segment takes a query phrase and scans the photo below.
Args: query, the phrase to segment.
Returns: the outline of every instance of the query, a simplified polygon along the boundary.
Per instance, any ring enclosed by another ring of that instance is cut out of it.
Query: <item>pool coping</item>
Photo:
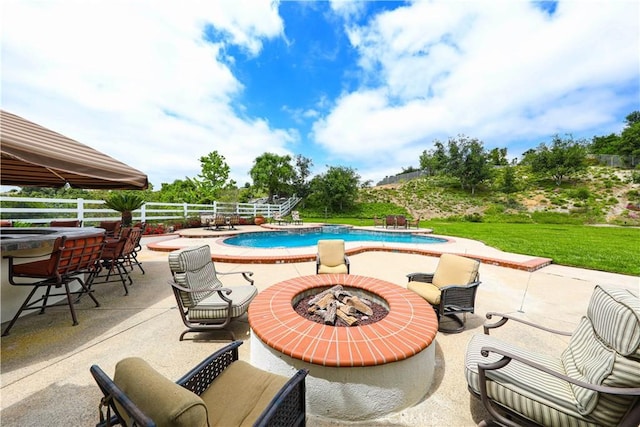
[[[483,263],[530,272],[536,271],[553,263],[552,259],[533,256],[529,257],[492,250],[500,254],[491,255],[481,253],[486,247],[471,247],[458,250],[452,247],[448,250],[397,246],[385,244],[365,244],[355,247],[345,249],[346,256],[351,256],[367,252],[386,252],[438,257],[444,253],[455,253],[476,259]],[[295,249],[310,251],[291,254],[281,253],[277,250],[260,249],[250,250],[245,249],[239,253],[233,246],[221,244],[225,251],[212,250],[212,261],[236,264],[284,264],[289,263],[312,262],[316,260],[316,250],[315,246],[304,247]],[[171,252],[190,245],[176,242],[172,246],[171,241],[179,238],[212,239],[217,243],[225,238],[247,232],[259,232],[283,230],[317,228],[319,224],[310,224],[302,226],[276,226],[272,224],[266,224],[259,227],[253,227],[249,230],[235,230],[211,231],[203,229],[195,229],[181,230],[180,234],[171,236],[167,240],[146,244],[147,248],[153,251],[166,252]],[[447,236],[433,235],[429,229],[384,229],[369,227],[352,227],[364,230],[419,234],[428,234],[432,236],[446,239],[449,244],[461,239],[456,239]],[[263,251],[271,251],[270,255],[265,255]],[[482,244],[474,241],[477,246]]]

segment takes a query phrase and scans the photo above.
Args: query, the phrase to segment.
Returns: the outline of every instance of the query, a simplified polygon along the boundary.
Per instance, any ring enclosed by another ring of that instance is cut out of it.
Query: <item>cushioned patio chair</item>
[[[340,273],[349,274],[350,270],[350,262],[345,253],[345,247],[344,240],[333,239],[331,240],[319,240],[317,244],[318,251],[316,258],[316,274],[327,274],[331,273],[340,274]]]
[[[214,219],[212,225],[213,228],[209,228],[212,229],[218,230],[228,225],[227,219],[224,215],[220,214],[216,214]]]
[[[103,394],[100,404],[100,426],[119,424],[126,426],[183,426],[187,427],[218,426],[304,426],[306,417],[305,382],[308,370],[300,369],[290,378],[264,371],[238,359],[238,348],[243,342],[235,341],[212,354],[175,383],[156,371],[143,359],[135,357],[126,358],[117,363],[113,380],[97,365],[91,366],[90,371]]]
[[[275,213],[272,218],[272,222],[274,222],[278,225],[286,225],[287,223],[287,222],[282,216],[280,213]]]
[[[229,228],[235,230],[236,228],[240,223],[240,216],[237,214],[232,214],[229,218]]]
[[[302,225],[303,223],[303,221],[300,216],[299,211],[292,211],[291,214],[292,219],[292,223],[296,225]]]
[[[120,230],[118,238],[107,239],[101,257],[100,267],[90,280],[90,288],[95,284],[106,283],[121,282],[125,291],[125,295],[128,295],[128,285],[132,285],[133,283],[130,273],[128,261],[127,250],[131,250],[135,245],[134,239],[136,235],[132,235],[133,228],[129,227],[125,227]]]
[[[438,317],[439,323],[439,330],[443,332],[461,332],[464,328],[466,313],[474,313],[476,293],[479,285],[479,271],[480,261],[453,254],[441,254],[435,273],[411,273],[407,275],[409,282],[406,288],[418,294],[433,306]],[[445,317],[454,321],[457,326],[453,328],[448,327],[441,322]]]
[[[7,336],[23,311],[30,310],[39,310],[40,314],[44,313],[46,308],[54,306],[68,305],[70,310],[74,326],[78,324],[74,302],[71,296],[76,295],[88,294],[97,308],[101,306],[89,288],[88,282],[95,272],[101,256],[104,242],[104,232],[98,232],[77,236],[61,236],[54,241],[52,251],[48,258],[20,264],[15,264],[14,260],[24,257],[8,256],[8,279],[10,284],[16,286],[30,286],[34,287],[1,335]],[[50,298],[59,296],[66,296],[66,301],[49,303]],[[32,300],[37,290],[45,288],[44,295]],[[70,284],[77,281],[80,286],[79,290],[71,291]],[[64,288],[64,292],[51,293],[52,288],[60,288]],[[29,278],[28,282],[21,281]]]
[[[468,345],[465,360],[465,374],[469,389],[474,396],[479,397],[495,422],[501,425],[514,426],[519,422],[549,426],[638,426],[640,422],[640,300],[637,292],[596,285],[586,313],[573,333],[566,333],[542,327],[505,314],[488,313],[486,318],[501,317],[496,323],[485,323],[485,335],[474,335]],[[548,332],[571,336],[568,345],[559,357],[538,353],[505,342],[489,335],[489,331],[505,324],[510,320]]]
[[[396,218],[396,228],[403,228],[407,229],[408,227],[408,223],[406,217],[403,215],[397,215]]]
[[[242,271],[227,273],[217,272],[211,256],[210,246],[205,245],[197,247],[189,247],[169,253],[169,264],[173,277],[169,282],[173,290],[183,322],[187,328],[180,336],[180,341],[188,332],[203,332],[224,329],[235,339],[233,332],[227,328],[232,320],[243,315],[247,312],[250,303],[258,294],[257,288],[253,284],[251,277],[253,273],[249,271]],[[225,287],[217,276],[239,274],[250,284]]]

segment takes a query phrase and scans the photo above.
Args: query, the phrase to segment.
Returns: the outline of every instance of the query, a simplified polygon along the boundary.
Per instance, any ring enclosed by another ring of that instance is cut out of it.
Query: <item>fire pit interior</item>
[[[345,287],[338,284],[331,287],[317,288],[296,295],[292,302],[295,311],[304,318],[322,324],[336,326],[362,326],[374,323],[382,319],[388,314],[389,310],[387,302],[375,294],[357,288]]]

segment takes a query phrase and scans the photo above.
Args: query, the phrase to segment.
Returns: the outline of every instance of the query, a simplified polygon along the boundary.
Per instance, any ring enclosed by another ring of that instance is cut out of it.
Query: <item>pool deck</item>
[[[209,230],[202,228],[179,230],[174,237],[148,245],[151,250],[168,252],[185,247],[206,244],[210,246],[214,261],[219,262],[247,264],[278,264],[314,261],[316,257],[316,246],[309,247],[264,249],[260,248],[247,248],[225,244],[223,239],[240,233],[273,231],[300,230],[319,227],[323,224],[308,223],[303,225],[283,225],[241,226],[236,230]],[[429,229],[388,229],[380,227],[353,227],[362,230],[384,232],[420,234],[447,239],[445,243],[422,244],[371,242],[345,242],[346,254],[350,256],[367,252],[388,252],[432,256],[438,256],[444,253],[453,253],[463,255],[477,259],[484,263],[499,266],[527,271],[535,271],[552,263],[552,259],[503,252],[474,240],[436,235]]]
[[[177,340],[184,327],[177,312],[175,298],[167,281],[170,277],[167,251],[148,250],[152,247],[167,248],[178,245],[209,243],[216,251],[231,250],[215,242],[217,238],[166,236],[144,236],[139,257],[147,274],[136,270],[132,273],[133,285],[125,297],[120,283],[98,284],[93,289],[102,306],[95,308],[86,297],[76,306],[80,324],[72,327],[68,307],[51,308],[43,315],[31,315],[18,321],[8,337],[1,337],[0,424],[6,426],[75,425],[95,425],[98,421],[98,405],[101,395],[89,372],[91,364],[96,364],[112,376],[116,362],[128,356],[142,357],[161,373],[171,379],[178,379],[207,356],[229,342],[228,335],[223,332],[192,334],[184,341]],[[349,423],[309,415],[307,425],[317,427],[373,427],[473,426],[488,415],[479,401],[468,392],[464,374],[464,354],[469,339],[475,334],[481,334],[486,312],[500,311],[552,328],[571,331],[584,315],[595,284],[605,284],[637,291],[640,287],[639,277],[561,266],[553,263],[532,272],[485,263],[480,266],[481,283],[476,300],[476,312],[467,316],[466,329],[458,334],[437,333],[436,339],[434,380],[418,404],[379,419]],[[418,271],[434,271],[438,257],[396,252],[367,251],[351,256],[351,274],[372,277],[406,287],[406,274]],[[315,262],[306,261],[277,264],[255,263],[251,265],[220,262],[215,265],[220,272],[252,270],[259,292],[278,283],[315,273]],[[533,330],[510,322],[492,335],[533,351],[557,356],[567,345],[568,338]],[[438,250],[480,254],[507,261],[525,262],[533,257],[503,253],[466,239],[457,239]],[[251,361],[251,330],[246,318],[241,318],[230,325],[237,338],[245,343],[239,348],[241,360]],[[234,253],[240,256],[253,256],[248,251]],[[240,283],[230,279],[225,284]]]

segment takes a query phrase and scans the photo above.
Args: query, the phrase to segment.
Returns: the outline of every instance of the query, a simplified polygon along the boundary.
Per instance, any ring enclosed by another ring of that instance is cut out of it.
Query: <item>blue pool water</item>
[[[230,245],[255,248],[287,248],[311,246],[316,246],[318,241],[322,239],[340,239],[350,242],[354,241],[396,243],[418,243],[422,244],[443,243],[446,239],[403,233],[398,233],[378,231],[356,230],[345,227],[326,226],[317,229],[268,232],[247,233],[225,239],[224,243]]]

